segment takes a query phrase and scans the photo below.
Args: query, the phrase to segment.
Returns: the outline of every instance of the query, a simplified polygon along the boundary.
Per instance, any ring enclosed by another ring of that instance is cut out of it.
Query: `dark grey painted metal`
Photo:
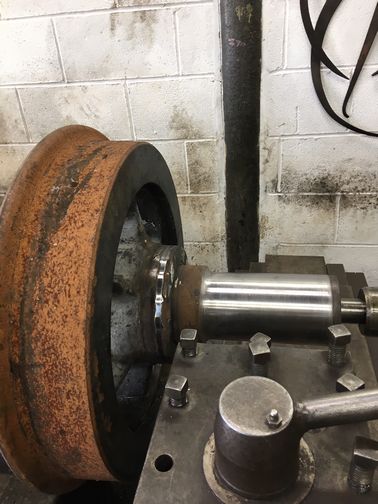
[[[185,359],[178,350],[171,371],[186,376],[190,383],[190,402],[186,408],[174,410],[164,401],[161,406],[140,481],[135,501],[136,504],[148,504],[153,494],[155,503],[173,504],[182,503],[214,504],[219,502],[210,491],[203,474],[202,465],[203,450],[212,432],[219,397],[224,387],[233,380],[250,373],[250,359],[247,342],[238,344],[199,344],[199,354],[194,359]],[[305,439],[313,452],[316,464],[316,477],[313,490],[306,499],[306,504],[355,504],[357,496],[348,488],[347,478],[354,439],[357,435],[376,438],[378,434],[378,422],[374,421],[334,427],[311,431],[305,434]],[[269,375],[287,389],[294,400],[298,401],[304,397],[315,397],[333,393],[338,374],[345,371],[330,368],[327,362],[327,346],[298,346],[273,343]],[[361,336],[356,328],[351,326],[352,332],[351,348],[355,371],[365,382],[368,388],[375,387],[377,383],[370,359],[365,338]],[[164,453],[170,454],[175,462],[170,472],[158,473],[154,466],[155,458]],[[364,498],[365,504],[376,504],[378,496],[378,479],[376,475],[373,491]]]
[[[249,261],[258,259],[259,241],[258,216],[259,192],[259,141],[260,117],[261,46],[261,18],[262,2],[252,2],[248,0],[228,0],[220,2],[221,16],[223,90],[224,103],[226,154],[226,212],[228,267],[230,271],[248,269]]]

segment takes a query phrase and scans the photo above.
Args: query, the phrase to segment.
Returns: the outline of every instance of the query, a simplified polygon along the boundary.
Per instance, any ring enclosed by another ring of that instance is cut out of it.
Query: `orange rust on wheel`
[[[113,142],[95,130],[81,126],[69,126],[53,132],[37,145],[24,163],[2,206],[0,231],[0,449],[15,474],[47,492],[60,493],[69,490],[85,479],[111,480],[127,478],[133,471],[125,462],[125,454],[132,444],[117,403],[111,373],[109,332],[112,279],[117,243],[128,206],[142,186],[147,186],[162,204],[163,218],[171,222],[171,228],[166,233],[166,244],[182,244],[181,224],[173,183],[163,160],[157,151],[148,144],[132,142]]]

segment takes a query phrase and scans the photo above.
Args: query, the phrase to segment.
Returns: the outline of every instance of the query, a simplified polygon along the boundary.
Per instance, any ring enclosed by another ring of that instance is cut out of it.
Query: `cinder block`
[[[105,9],[113,9],[132,6],[138,6],[167,5],[178,2],[175,0],[1,0],[0,13],[2,19],[34,16],[89,11]],[[204,1],[202,0],[180,0],[180,3],[190,2],[191,3]]]
[[[343,243],[362,244],[374,244],[378,245],[378,195],[342,195],[340,201],[340,209],[337,242]]]
[[[280,245],[266,247],[264,253],[270,253],[294,255],[315,255],[324,256],[327,263],[342,263],[345,267],[346,271],[353,272],[364,272],[370,285],[378,285],[378,264],[377,259],[378,251],[378,247],[368,246],[325,245],[319,244],[304,245],[298,244],[293,245],[287,244],[282,244]]]
[[[8,89],[4,88],[0,90],[0,143],[8,143],[27,142],[28,140],[26,132],[23,123],[15,89]]]
[[[290,68],[310,68],[311,47],[304,29],[300,11],[300,2],[288,2],[288,3],[287,18],[287,33],[286,46],[285,50],[287,55],[286,67]],[[317,0],[309,0],[309,5],[312,21],[316,21],[319,15],[321,8],[321,3]]]
[[[280,139],[274,138],[270,138],[262,132],[260,139],[260,193],[274,193],[278,191],[278,176],[280,161]]]
[[[281,191],[290,193],[301,192],[332,193],[341,192],[376,192],[378,187],[378,177],[376,161],[377,145],[377,139],[365,136],[350,135],[344,136],[309,138],[282,139],[283,163],[281,182]]]
[[[215,90],[214,80],[209,78],[193,78],[189,79],[177,79],[146,82],[129,83],[130,99],[136,133],[138,139],[185,139],[212,138],[216,136],[216,121]]]
[[[0,54],[0,84],[36,83],[39,82],[55,82],[62,81],[63,77],[59,64],[58,55],[51,20],[47,19],[35,19],[27,20],[2,21],[0,27],[0,47],[2,48]]]
[[[34,0],[2,0],[0,10],[2,19],[44,15],[49,14],[53,14],[84,11],[107,8],[113,7],[116,2],[113,0]]]
[[[226,247],[224,242],[206,243],[192,243],[185,243],[185,248],[188,259],[188,263],[198,265],[207,266],[211,272],[222,272],[227,271]]]
[[[188,193],[187,174],[185,156],[185,149],[184,142],[178,142],[153,142],[154,146],[158,149],[164,158],[171,172],[177,193]]]
[[[138,6],[161,5],[168,5],[173,3],[177,3],[177,0],[113,0],[115,1],[113,2],[117,4],[116,7]],[[186,3],[203,2],[203,0],[180,0],[180,4],[182,3]]]
[[[378,132],[377,95],[378,97],[378,76],[372,77],[372,73],[378,70],[378,66],[373,67],[364,67],[354,90],[347,111],[351,112],[349,120],[352,124],[365,130]],[[376,49],[375,52],[378,52],[378,41],[375,45]],[[374,46],[372,50],[374,53]]]
[[[324,43],[325,52],[336,65],[346,65],[355,66],[375,9],[376,0],[366,0],[358,2],[343,2],[337,10],[328,28]],[[300,12],[300,3],[295,1],[289,1],[287,49],[287,64],[288,68],[310,67],[310,45],[304,30]],[[323,3],[318,0],[311,0],[310,4],[313,22],[316,22]],[[377,51],[372,50],[367,63],[378,63],[378,55]]]
[[[219,195],[190,195],[186,196],[180,196],[179,198],[185,241],[194,242],[215,242],[224,240],[224,203],[222,199]]]
[[[285,0],[266,0],[263,2],[262,13],[262,67],[264,71],[273,71],[282,68],[284,56],[284,41],[285,19]]]
[[[214,141],[205,141],[201,142],[187,142],[186,144],[188,167],[189,171],[190,191],[195,193],[206,192],[217,192],[219,189],[219,170],[217,160],[218,151],[217,148],[217,143]]]
[[[220,66],[220,58],[219,51],[215,53],[216,31],[215,4],[184,7],[177,10],[177,18],[179,38],[179,47],[182,70],[182,74],[207,73],[212,73],[215,69],[215,59],[216,57],[217,71]]]
[[[119,84],[97,84],[85,86],[59,86],[47,88],[24,88],[19,91],[24,110],[26,120],[33,142],[38,141],[47,134],[57,128],[68,124],[81,124],[93,127],[99,130],[111,139],[131,139],[128,113],[126,105],[123,86]]]
[[[86,16],[56,18],[57,34],[68,81],[83,80],[125,78],[149,76],[163,76],[176,74],[178,70],[175,48],[173,14],[171,10],[160,9],[125,12],[116,12],[95,14]]]
[[[296,88],[297,93],[298,121],[298,134],[311,134],[348,132],[348,129],[338,123],[330,117],[321,104],[316,94],[310,72],[311,71],[293,74],[295,81],[293,84]],[[342,118],[342,106],[347,89],[349,81],[339,78],[329,71],[322,71],[322,79],[325,92],[330,105],[337,114]],[[349,74],[348,70],[345,74]]]
[[[265,195],[261,198],[260,205],[260,240],[266,242],[275,243],[284,242],[315,243],[313,242],[333,243],[335,237],[336,215],[336,196],[294,195]]]
[[[8,145],[6,146],[0,146],[0,192],[3,192],[7,190],[11,184],[18,170],[26,157],[30,151],[33,147],[33,145]]]
[[[267,136],[295,134],[297,125],[297,114],[296,110],[297,106],[298,95],[292,87],[296,83],[293,74],[264,74],[262,78],[261,89],[262,89],[261,102],[261,118],[262,120],[261,129]]]
[[[309,70],[305,72],[294,72],[283,74],[264,75],[262,82],[262,129],[268,135],[272,136],[276,135],[313,134],[347,132],[346,128],[340,125],[325,112],[316,95]],[[328,72],[322,72],[326,91],[330,102],[337,112],[341,114],[341,108],[348,84],[345,80],[336,78]]]

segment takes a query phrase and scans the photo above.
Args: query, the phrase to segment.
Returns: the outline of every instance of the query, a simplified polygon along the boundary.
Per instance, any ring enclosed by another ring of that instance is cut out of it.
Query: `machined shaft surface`
[[[348,323],[348,322],[353,323],[365,323],[366,319],[366,305],[363,301],[359,299],[349,298],[341,298],[341,317],[343,322]]]
[[[278,335],[290,336],[298,334],[307,336],[325,334],[328,326],[341,322],[340,298],[338,281],[335,277],[323,275],[281,274],[259,273],[218,273],[205,276],[202,285],[200,307],[201,311],[200,322],[206,335],[231,336],[252,333],[257,330],[272,335]]]

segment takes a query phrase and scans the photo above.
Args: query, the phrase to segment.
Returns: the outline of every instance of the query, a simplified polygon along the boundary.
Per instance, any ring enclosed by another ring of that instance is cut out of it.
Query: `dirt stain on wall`
[[[169,127],[174,134],[178,138],[193,139],[201,137],[201,133],[200,129],[193,125],[193,120],[187,110],[175,104],[169,123]]]
[[[142,44],[146,47],[151,47],[155,41],[155,26],[158,21],[156,11],[150,10],[145,10],[141,11],[124,13],[112,12],[110,15],[110,26],[109,28],[111,37],[118,37],[120,42],[123,38],[136,44]],[[118,2],[116,7],[119,7]]]
[[[295,169],[291,169],[290,166],[285,167],[282,177],[281,184],[282,191],[294,193],[301,192],[324,193],[338,193],[349,192],[353,193],[370,192],[375,192],[378,188],[378,174],[375,167],[370,168],[366,165],[363,169],[357,168],[349,169],[345,169],[346,164],[341,166],[337,169],[320,171],[315,177],[310,173],[300,173]]]
[[[376,211],[378,208],[378,194],[371,194],[367,195],[361,194],[355,195],[342,195],[340,202],[340,209],[343,210],[356,210],[365,212]]]

